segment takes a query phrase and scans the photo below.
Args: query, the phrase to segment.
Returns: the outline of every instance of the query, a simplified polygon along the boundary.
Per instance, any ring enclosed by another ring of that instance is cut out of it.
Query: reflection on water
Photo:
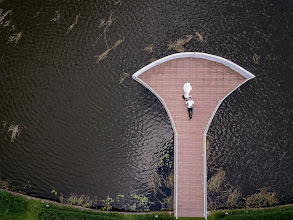
[[[224,172],[226,181],[242,195],[247,196],[263,187],[269,187],[283,203],[292,202],[292,154],[292,70],[292,2],[258,1],[240,1],[232,4],[224,1],[191,2],[187,1],[81,1],[61,2],[53,1],[41,2],[37,1],[3,0],[0,4],[0,104],[0,120],[2,124],[0,139],[0,177],[12,180],[14,185],[22,187],[30,183],[27,192],[35,196],[57,199],[62,192],[67,199],[72,192],[79,196],[88,195],[100,205],[131,210],[136,209],[153,209],[170,208],[172,193],[170,182],[172,178],[172,159],[173,135],[170,122],[160,102],[148,91],[128,76],[154,60],[179,51],[196,51],[210,53],[227,58],[258,76],[236,91],[223,103],[215,117],[209,131],[210,151],[208,165],[210,178],[219,171]],[[163,160],[164,170],[158,169]],[[50,192],[54,189],[58,195]]]

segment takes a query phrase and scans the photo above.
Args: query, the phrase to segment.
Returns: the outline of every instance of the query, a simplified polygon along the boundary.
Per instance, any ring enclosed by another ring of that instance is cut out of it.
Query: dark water
[[[3,124],[0,137],[0,177],[7,179],[20,188],[25,186],[28,193],[40,197],[59,199],[51,192],[52,188],[68,197],[72,193],[89,195],[97,200],[103,200],[108,196],[114,199],[113,207],[129,209],[136,201],[131,194],[144,195],[154,202],[150,209],[159,209],[163,207],[154,197],[155,193],[149,185],[154,174],[166,159],[166,153],[172,154],[173,136],[171,125],[162,105],[151,93],[128,77],[151,61],[177,52],[167,48],[169,43],[188,35],[194,35],[198,31],[208,42],[203,45],[196,36],[184,45],[187,51],[205,52],[227,58],[255,74],[256,78],[250,81],[235,92],[222,104],[210,128],[209,134],[210,140],[209,177],[219,170],[225,170],[229,182],[240,188],[243,195],[249,195],[265,185],[275,192],[282,203],[293,203],[293,119],[293,89],[293,42],[293,5],[292,1],[240,1],[236,2],[216,1],[80,1],[40,1],[1,0],[2,15],[11,8],[0,27],[0,104],[0,120]],[[19,135],[12,143],[8,131],[10,124],[19,125],[20,129]],[[98,56],[116,44],[120,44],[108,52],[105,58],[97,62]],[[166,188],[158,200],[162,200],[171,194]],[[21,32],[21,37],[18,42],[10,37]],[[166,167],[164,162],[163,174],[169,174],[172,169]],[[116,202],[117,195],[125,195],[124,201]],[[154,48],[150,54],[143,49],[149,46]],[[4,25],[7,20],[13,21],[8,25]]]

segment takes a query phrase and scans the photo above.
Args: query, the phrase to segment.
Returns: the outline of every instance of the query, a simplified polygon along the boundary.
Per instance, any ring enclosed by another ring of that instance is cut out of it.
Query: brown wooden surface
[[[245,81],[244,77],[224,65],[211,61],[198,58],[180,58],[163,63],[154,67],[140,75],[139,78],[155,90],[164,100],[169,110],[174,121],[178,134],[178,183],[178,200],[178,217],[202,217],[204,212],[204,188],[203,135],[209,120],[220,99],[224,98],[229,92]],[[183,84],[190,81],[192,88],[191,94],[195,103],[193,118],[189,121],[187,106],[182,98],[183,92]]]

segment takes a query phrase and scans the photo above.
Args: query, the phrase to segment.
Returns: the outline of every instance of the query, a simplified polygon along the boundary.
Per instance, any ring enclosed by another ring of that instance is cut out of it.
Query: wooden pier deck
[[[215,110],[224,97],[248,79],[242,75],[223,64],[205,59],[188,57],[186,58],[179,58],[163,62],[135,76],[134,78],[152,91],[160,99],[168,113],[173,127],[175,139],[175,159],[174,212],[176,217],[206,217],[206,168],[205,135]],[[194,109],[193,118],[189,121],[187,107],[183,98],[183,84],[189,81],[192,87],[191,94],[195,103]]]

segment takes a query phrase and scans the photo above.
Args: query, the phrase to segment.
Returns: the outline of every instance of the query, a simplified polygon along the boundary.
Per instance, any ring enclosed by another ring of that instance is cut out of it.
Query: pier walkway
[[[155,94],[162,103],[166,110],[171,121],[174,133],[174,167],[175,171],[174,180],[174,213],[176,217],[207,217],[207,211],[206,158],[206,136],[209,126],[216,111],[222,102],[226,97],[243,83],[255,76],[235,64],[225,59],[212,55],[201,53],[179,53],[163,58],[145,67],[134,74],[133,78],[150,90]],[[193,110],[193,118],[189,121],[187,106],[183,98],[183,84],[189,81],[192,87],[191,94],[195,103]]]

